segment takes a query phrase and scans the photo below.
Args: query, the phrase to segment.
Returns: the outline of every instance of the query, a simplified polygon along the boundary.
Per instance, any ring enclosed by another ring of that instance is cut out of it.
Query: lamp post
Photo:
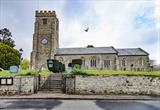
[[[52,59],[48,59],[47,62],[48,69],[53,72],[53,65],[54,67],[53,63],[54,63]]]

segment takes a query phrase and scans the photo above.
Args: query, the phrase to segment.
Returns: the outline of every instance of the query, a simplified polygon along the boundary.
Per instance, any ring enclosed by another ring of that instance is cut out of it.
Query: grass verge
[[[145,76],[143,75],[148,76],[160,76],[160,71],[149,71],[151,72],[143,71],[129,71],[113,70],[93,70],[77,69],[73,69],[72,73],[76,75],[129,75],[127,76],[132,75],[137,75],[141,76],[139,75]],[[43,70],[39,72],[38,70],[22,70],[17,73],[12,73],[7,70],[2,70],[4,71],[0,71],[0,77],[10,77],[18,75],[34,75],[38,74],[37,75],[39,74],[43,76],[48,76],[53,73],[51,73],[51,72],[47,70]]]
[[[148,71],[150,72],[146,71],[128,71],[114,70],[85,70],[85,72],[89,75],[144,75],[149,76],[147,75],[152,76],[160,76],[160,71]]]
[[[27,69],[29,70],[22,70],[17,73],[11,73],[10,71],[6,70],[0,71],[0,77],[11,77],[19,75],[37,75],[35,74],[39,75],[38,74],[45,76],[48,76],[52,73],[47,70],[43,70],[39,72],[38,70],[33,70]]]

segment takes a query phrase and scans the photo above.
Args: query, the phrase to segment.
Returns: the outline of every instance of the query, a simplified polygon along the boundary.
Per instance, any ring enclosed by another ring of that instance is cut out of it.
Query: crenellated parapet
[[[44,10],[46,11],[39,10],[41,11],[36,11],[36,15],[34,16],[39,17],[56,17],[56,12],[54,11],[48,11]]]

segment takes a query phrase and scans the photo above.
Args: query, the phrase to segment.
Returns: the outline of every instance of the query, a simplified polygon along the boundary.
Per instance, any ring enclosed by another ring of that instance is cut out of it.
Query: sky
[[[160,5],[160,0],[0,0],[0,29],[4,28],[8,28],[12,33],[14,41],[15,39],[16,49],[24,48],[23,57],[24,58],[30,59],[30,54],[32,50],[32,42],[34,30],[35,14],[35,10],[55,10],[57,17],[59,20],[59,44],[60,48],[81,47],[85,47],[88,45],[92,45],[95,47],[102,47],[113,46],[116,48],[141,48],[148,52],[150,59],[155,60],[160,64]],[[83,31],[88,27],[90,28],[88,32]]]

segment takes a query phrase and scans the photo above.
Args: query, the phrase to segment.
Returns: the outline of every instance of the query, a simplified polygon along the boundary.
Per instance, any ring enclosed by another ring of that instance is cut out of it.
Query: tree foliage
[[[24,71],[25,70],[29,69],[30,65],[30,61],[26,59],[25,59],[21,61],[21,67]]]
[[[54,73],[64,72],[65,70],[65,65],[57,60],[55,59],[49,59],[47,60],[47,64],[49,71],[52,71]]]
[[[15,43],[13,39],[11,38],[12,36],[11,31],[10,33],[9,29],[5,28],[1,29],[0,30],[0,42],[8,45],[11,47],[14,47],[15,46],[14,42]]]
[[[81,66],[82,64],[82,60],[80,59],[73,59],[72,62],[72,67],[74,67],[74,65],[78,65]]]
[[[3,43],[0,43],[0,67],[6,70],[10,68],[9,67],[13,65],[17,65],[17,67],[20,63],[20,56],[19,51]]]
[[[94,48],[94,46],[92,45],[87,45],[87,48]]]

